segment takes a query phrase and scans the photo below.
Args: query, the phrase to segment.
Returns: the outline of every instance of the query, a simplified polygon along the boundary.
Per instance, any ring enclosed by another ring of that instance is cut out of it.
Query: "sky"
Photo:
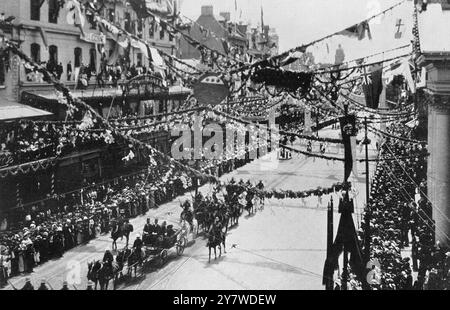
[[[355,24],[401,1],[399,0],[181,0],[180,9],[182,14],[192,19],[196,20],[200,14],[202,5],[213,5],[216,16],[223,11],[231,12],[233,18],[238,18],[242,9],[242,21],[249,22],[255,26],[261,21],[261,7],[263,8],[264,22],[277,30],[279,37],[279,51],[282,52],[291,48],[304,44]],[[410,18],[413,6],[411,0],[396,9],[388,16],[390,20],[384,22],[383,32],[379,31],[375,36],[377,26],[373,26],[373,41],[369,45],[365,44],[363,49],[362,44],[351,45],[347,44],[343,47],[349,57],[355,58],[373,52],[378,52],[410,42],[408,36],[403,36],[403,40],[392,41],[395,31],[395,24],[399,16]],[[404,34],[410,34],[410,30],[406,30]],[[235,12],[235,1],[238,8]],[[379,24],[379,19],[373,22]]]

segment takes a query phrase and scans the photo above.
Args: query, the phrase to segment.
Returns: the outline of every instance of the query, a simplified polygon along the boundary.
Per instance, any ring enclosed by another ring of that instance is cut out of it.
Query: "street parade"
[[[0,2],[0,290],[182,290],[450,290],[450,161],[449,151],[450,71],[450,1],[435,0],[223,0],[5,0]],[[180,295],[173,304],[196,304],[196,298]],[[198,299],[205,306],[209,299]]]

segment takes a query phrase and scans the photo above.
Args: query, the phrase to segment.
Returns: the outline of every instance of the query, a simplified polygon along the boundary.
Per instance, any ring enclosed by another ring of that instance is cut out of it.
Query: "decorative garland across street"
[[[295,148],[280,144],[280,147],[291,151],[297,153],[307,156],[319,158],[329,160],[345,162],[345,158],[340,158],[322,155],[312,153],[304,151],[299,150]],[[369,159],[368,162],[380,162],[393,161],[400,160],[417,158],[422,157],[427,157],[431,155],[428,153],[423,153],[421,154],[416,154],[408,156],[401,157],[383,158]],[[359,159],[358,162],[366,162],[366,160],[364,159]]]
[[[291,132],[280,130],[272,129],[268,128],[273,132],[282,135],[295,136],[299,138],[304,139],[315,141],[333,143],[338,143],[342,144],[344,142],[340,139],[326,138],[315,137],[315,136],[299,134]],[[249,125],[253,125],[259,128],[267,129],[267,127],[262,126],[242,119],[238,117],[230,115],[224,112],[209,108],[209,110],[219,115],[234,121],[244,124]]]
[[[332,185],[332,186],[328,188],[324,188],[318,187],[317,189],[313,189],[304,191],[280,190],[276,190],[276,189],[264,192],[265,197],[271,199],[269,198],[282,199],[291,199],[306,198],[312,196],[318,196],[331,194],[339,191],[349,187],[349,185],[346,186],[342,183],[337,183]]]

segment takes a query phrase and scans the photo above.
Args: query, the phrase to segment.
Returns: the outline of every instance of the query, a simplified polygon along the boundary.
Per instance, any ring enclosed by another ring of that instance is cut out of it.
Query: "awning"
[[[19,103],[13,101],[9,101],[7,98],[0,97],[0,121],[28,118],[40,117],[52,115],[50,112]]]

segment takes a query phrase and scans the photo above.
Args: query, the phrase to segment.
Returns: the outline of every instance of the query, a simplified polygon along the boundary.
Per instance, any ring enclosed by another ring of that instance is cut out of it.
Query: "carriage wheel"
[[[159,257],[159,263],[158,261],[159,267],[162,267],[165,263],[167,259],[168,254],[166,249],[163,249],[160,254]]]
[[[183,254],[184,252],[185,246],[186,248],[187,241],[185,237],[183,237],[179,239],[176,245],[177,255],[179,256]]]

